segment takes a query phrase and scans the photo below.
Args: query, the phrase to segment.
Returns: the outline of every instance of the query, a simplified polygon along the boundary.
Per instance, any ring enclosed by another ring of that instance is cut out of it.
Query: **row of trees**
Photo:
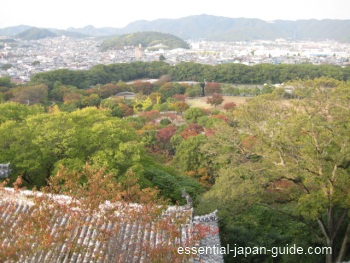
[[[338,66],[328,65],[323,65],[319,66],[306,64],[298,65],[276,65],[264,64],[253,66],[248,66],[240,64],[222,64],[213,66],[187,62],[172,66],[164,62],[157,61],[149,63],[141,62],[136,62],[129,64],[98,65],[89,70],[81,71],[73,71],[65,69],[57,70],[44,73],[38,73],[31,78],[32,82],[47,84],[50,90],[56,81],[60,81],[62,84],[74,86],[80,89],[85,88],[99,84],[104,84],[121,81],[127,81],[144,78],[158,78],[164,75],[169,75],[174,81],[197,81],[201,82],[205,80],[223,83],[236,83],[251,84],[274,83],[280,83],[297,79],[312,79],[322,77],[330,77],[339,80],[350,80],[350,67],[343,68]]]

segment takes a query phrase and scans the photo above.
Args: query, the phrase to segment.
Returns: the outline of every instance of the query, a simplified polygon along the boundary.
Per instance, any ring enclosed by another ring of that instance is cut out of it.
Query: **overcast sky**
[[[160,18],[179,18],[192,15],[204,14],[236,18],[240,17],[251,18],[259,18],[265,20],[271,20],[282,19],[286,20],[309,19],[350,19],[350,0],[210,0],[133,0],[122,0],[124,1],[111,0],[85,1],[73,0],[3,0],[0,6],[0,28],[22,24],[39,27],[65,29],[69,27],[83,27],[87,25],[92,25],[96,27],[124,27],[129,23],[138,20],[154,20]]]

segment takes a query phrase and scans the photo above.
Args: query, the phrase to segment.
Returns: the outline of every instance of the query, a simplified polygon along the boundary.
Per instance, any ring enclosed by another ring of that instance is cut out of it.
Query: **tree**
[[[84,97],[81,102],[81,105],[84,107],[92,106],[96,106],[96,107],[100,105],[101,100],[99,96],[100,95],[94,94],[89,95],[88,97]]]
[[[178,101],[185,102],[187,98],[187,96],[182,94],[176,94],[172,96],[172,97]]]
[[[188,175],[197,179],[201,183],[206,187],[214,182],[209,177],[207,173],[207,168],[202,164],[205,164],[206,155],[199,149],[206,140],[206,136],[199,134],[201,135],[192,136],[188,137],[179,144],[176,148],[176,153],[173,159],[172,164],[179,170],[186,173]]]
[[[48,89],[47,85],[45,85],[41,84],[41,85],[30,86],[18,87],[11,90],[11,92],[13,96],[10,101],[13,101],[25,104],[46,103],[48,98]]]
[[[223,203],[231,202],[230,206],[242,209],[251,205],[256,204],[278,211],[311,226],[317,234],[322,236],[323,245],[332,248],[332,254],[326,254],[326,263],[339,262],[344,260],[350,229],[349,211],[350,207],[349,195],[350,141],[349,133],[350,113],[349,102],[350,88],[348,84],[342,83],[334,88],[325,88],[319,87],[313,88],[308,98],[291,101],[286,105],[277,94],[257,96],[241,107],[237,115],[239,119],[239,129],[243,134],[253,139],[248,143],[243,144],[241,139],[237,141],[225,141],[216,145],[216,149],[227,149],[227,144],[235,148],[239,155],[229,160],[235,160],[239,163],[230,161],[226,166],[221,166],[220,175],[212,191],[208,192],[208,199],[215,197],[214,201],[225,192]],[[228,160],[223,154],[218,153],[216,160]]]
[[[44,107],[37,105],[39,104],[35,105],[28,106],[23,104],[12,102],[6,102],[8,103],[4,103],[0,104],[0,110],[1,114],[0,119],[0,124],[11,120],[17,122],[21,122],[25,121],[26,118],[31,115],[36,115],[42,113],[44,113]]]
[[[181,114],[186,111],[186,110],[190,108],[188,104],[184,102],[180,101],[176,102],[175,101],[173,108],[174,108],[176,112]]]
[[[165,145],[167,145],[169,142],[171,138],[175,133],[177,129],[176,126],[172,125],[169,125],[165,127],[158,130],[156,137],[158,141]]]
[[[162,94],[158,92],[152,92],[149,97],[150,97],[151,100],[153,104],[157,104],[157,105],[161,104],[162,100]]]
[[[205,111],[204,113],[203,109],[195,107],[192,107],[187,110],[184,116],[185,120],[189,122],[197,122],[198,118],[205,115]]]
[[[206,95],[221,94],[221,87],[219,83],[213,82],[208,82],[207,84],[206,82],[205,91]]]
[[[235,109],[237,105],[236,104],[235,102],[228,102],[226,103],[225,103],[223,107],[224,107],[224,109],[228,111],[231,110]]]
[[[111,96],[115,95],[120,92],[128,90],[127,89],[127,85],[123,83],[119,83],[118,81],[118,84],[109,83],[102,86],[99,85],[91,90],[91,92],[99,94],[100,97],[103,98],[107,98]],[[89,91],[88,89],[87,92]]]
[[[144,150],[134,129],[123,120],[111,116],[109,111],[92,108],[85,109],[69,113],[64,112],[44,113],[33,116],[28,116],[23,122],[17,122],[10,120],[4,122],[0,127],[0,160],[10,160],[13,171],[10,176],[13,182],[20,174],[27,186],[35,186],[40,187],[46,184],[46,180],[53,175],[60,164],[65,164],[78,170],[88,159],[94,167],[104,167],[109,172],[114,174],[116,178],[121,176],[132,166],[140,164],[142,155]]]
[[[185,95],[187,95],[189,97],[196,97],[201,95],[201,88],[199,84],[195,84],[197,85],[190,86],[190,87],[186,89],[186,91]]]
[[[139,114],[141,116],[145,118],[147,122],[155,121],[156,119],[160,117],[160,115],[159,111],[155,110],[150,110],[152,111],[143,112]]]
[[[13,86],[12,81],[11,83],[11,78],[7,76],[3,77],[1,77],[0,80],[0,87],[5,87],[9,88]]]
[[[64,100],[65,95],[71,93],[75,93],[79,92],[77,88],[72,86],[65,86],[60,83],[61,82],[56,82],[53,87],[53,88],[49,93],[49,97],[51,100],[63,102]]]
[[[180,134],[185,140],[192,136],[196,136],[205,131],[203,127],[199,125],[194,123],[190,123]]]
[[[174,155],[173,163],[176,167],[182,171],[190,171],[198,169],[201,165],[201,159],[205,158],[204,157],[204,155],[199,150],[200,146],[204,143],[205,139],[205,135],[200,135],[196,136],[192,136],[182,141],[180,145],[177,147],[177,151],[175,157]]]
[[[207,100],[207,104],[213,105],[215,108],[219,105],[222,104],[223,100],[224,101],[223,97],[219,94],[213,94],[212,97],[208,97]]]
[[[153,86],[152,85],[150,82],[136,81],[131,85],[133,92],[138,93],[143,93],[145,95],[150,95],[152,91]]]
[[[163,97],[164,98],[166,99],[171,97],[176,94],[182,94],[185,92],[185,88],[180,85],[181,84],[175,83],[168,83],[170,82],[166,83],[159,88],[159,93],[161,93]]]

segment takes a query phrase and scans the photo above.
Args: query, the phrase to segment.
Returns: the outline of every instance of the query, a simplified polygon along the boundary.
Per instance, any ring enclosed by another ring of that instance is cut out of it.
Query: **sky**
[[[195,15],[205,14],[235,18],[243,17],[246,18],[257,18],[269,21],[280,19],[287,20],[310,19],[350,19],[350,0],[210,0],[174,0],[170,1],[164,0],[125,0],[121,1],[113,0],[84,1],[78,0],[3,0],[0,6],[0,28],[19,25],[26,25],[44,28],[51,28],[66,29],[69,27],[83,27],[88,25],[92,25],[96,27],[115,27],[120,28],[126,26],[128,23],[139,20],[155,20],[161,18],[168,18],[172,19]]]

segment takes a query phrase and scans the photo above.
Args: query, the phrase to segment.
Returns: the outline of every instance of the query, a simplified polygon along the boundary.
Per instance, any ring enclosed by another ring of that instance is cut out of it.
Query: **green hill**
[[[168,34],[157,32],[138,32],[136,33],[120,35],[109,38],[102,42],[101,47],[102,50],[106,50],[114,48],[120,48],[126,46],[136,46],[140,44],[145,48],[151,48],[155,46],[160,45],[164,48],[172,49],[179,48],[183,48],[188,49],[189,47],[187,43],[178,37]]]
[[[350,42],[350,20],[332,20],[328,19],[322,20],[299,20],[295,21],[279,20],[267,22],[260,19],[244,18],[233,18],[205,15],[196,15],[175,19],[159,19],[152,21],[147,21],[143,20],[132,22],[122,29],[121,32],[128,33],[140,31],[155,30],[172,34],[183,39],[203,39],[219,41],[245,41],[261,39],[268,40],[273,40],[277,38],[283,38],[297,40],[308,40],[317,41],[330,39],[339,41]]]
[[[57,35],[54,33],[46,29],[42,29],[33,27],[31,28],[26,30],[20,33],[15,35],[15,38],[18,38],[26,40],[35,40],[52,37],[56,37]]]

